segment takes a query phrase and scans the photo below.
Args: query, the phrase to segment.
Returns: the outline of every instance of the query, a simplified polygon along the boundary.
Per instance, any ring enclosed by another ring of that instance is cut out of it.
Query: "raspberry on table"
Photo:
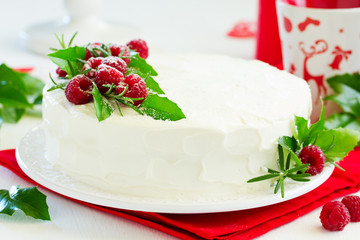
[[[125,76],[126,74],[127,69],[127,65],[125,61],[118,57],[112,56],[110,56],[103,59],[102,64],[104,64],[113,67],[118,70]]]
[[[321,148],[315,145],[310,145],[303,148],[300,153],[299,156],[300,159],[303,164],[310,164],[310,165],[306,172],[312,175],[316,175],[322,172],[325,164],[326,158]]]
[[[67,72],[61,69],[60,68],[59,66],[56,70],[56,75],[57,73],[58,77],[66,77],[67,73]]]
[[[360,197],[355,195],[348,195],[343,198],[341,202],[346,206],[349,211],[351,219],[350,217],[350,220],[352,222],[360,222]]]
[[[92,43],[87,46],[87,47],[88,48],[92,50],[95,48],[101,48],[102,44],[103,43],[97,42],[93,43]],[[85,61],[86,60],[87,60],[91,58],[92,57],[96,57],[87,49],[86,49]],[[101,51],[97,50],[95,50],[96,52],[99,56],[103,56],[103,53]]]
[[[350,214],[348,210],[344,204],[339,201],[332,201],[334,202],[329,202],[324,205],[321,212],[320,217],[321,222],[324,228],[330,231],[342,231],[346,225],[350,222]]]
[[[110,89],[106,87],[103,87],[103,85],[110,85],[114,84],[116,87],[119,86],[120,82],[124,81],[124,75],[118,70],[117,69],[110,66],[104,64],[100,64],[95,74],[95,78],[94,80],[100,92],[104,93]]]
[[[118,57],[122,51],[124,51],[122,57],[126,57],[121,59],[126,62],[127,66],[130,62],[130,52],[128,47],[124,45],[116,44],[111,44],[109,47],[109,48],[111,52],[112,56],[114,56]]]
[[[84,65],[82,71],[84,71],[88,69],[93,69],[84,75],[92,79],[95,78],[95,75],[97,67],[103,62],[104,58],[100,57],[94,58],[95,57],[90,57]]]
[[[128,47],[136,52],[138,52],[140,57],[144,59],[148,59],[147,58],[149,54],[149,50],[147,44],[144,40],[140,39],[134,39],[127,43],[127,45]]]
[[[93,89],[93,84],[91,80],[87,77],[84,75],[77,75],[68,82],[65,88],[65,95],[69,102],[70,102],[76,105],[85,104],[92,101],[93,97],[91,93],[92,87]]]
[[[147,90],[145,81],[138,75],[136,74],[129,74],[117,89],[117,94],[118,94],[122,93],[125,89],[126,85],[128,85],[128,88],[126,92],[123,96],[125,97],[136,98],[144,98],[141,100],[134,101],[134,106],[138,106],[143,102],[147,95]]]

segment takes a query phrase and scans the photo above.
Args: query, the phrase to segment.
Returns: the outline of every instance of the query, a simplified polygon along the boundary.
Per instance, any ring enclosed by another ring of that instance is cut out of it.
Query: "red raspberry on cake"
[[[330,231],[342,231],[346,225],[350,222],[350,215],[348,210],[344,204],[339,201],[332,201],[334,202],[329,202],[324,205],[321,212],[320,217],[321,222],[324,228]]]
[[[128,85],[128,88],[126,92],[123,96],[125,97],[136,98],[144,98],[141,100],[134,101],[134,106],[138,106],[143,102],[147,95],[147,90],[145,81],[138,75],[136,74],[129,74],[117,89],[117,94],[118,94],[122,93],[125,89],[126,85]]]
[[[313,175],[311,176],[316,175],[322,172],[325,164],[326,158],[321,148],[315,145],[310,145],[305,147],[300,151],[299,157],[303,164],[310,164],[309,168],[305,172]]]
[[[69,102],[70,102],[76,105],[85,104],[92,101],[93,97],[91,93],[92,87],[93,89],[93,84],[91,80],[87,77],[84,75],[77,75],[68,82],[65,88],[65,95]]]
[[[112,56],[116,56],[118,57],[123,50],[123,52],[122,57],[125,57],[123,58],[122,59],[126,62],[127,66],[130,62],[130,52],[128,47],[124,45],[116,44],[111,44],[109,47],[109,48],[111,52]]]
[[[95,75],[95,79],[94,80],[100,92],[104,93],[110,89],[102,85],[107,85],[111,86],[113,84],[117,87],[118,87],[120,83],[124,81],[124,75],[118,70],[117,69],[107,65],[103,64],[100,64],[98,68]]]
[[[85,75],[90,78],[92,79],[95,78],[95,75],[97,67],[103,62],[104,58],[100,57],[94,58],[95,57],[91,57],[84,65],[82,71],[86,71],[88,69],[93,69],[85,74]]]
[[[125,61],[118,57],[112,56],[110,56],[103,59],[102,64],[104,64],[113,67],[118,70],[125,76],[126,74],[127,69],[127,65]]]
[[[56,70],[56,74],[59,75],[57,76],[61,78],[66,77],[67,73],[67,72],[61,69],[60,68],[59,66]]]
[[[350,195],[344,197],[341,202],[346,206],[349,211],[351,219],[350,217],[350,220],[352,222],[360,222],[360,197],[355,195]]]
[[[144,59],[148,59],[147,58],[149,54],[149,50],[147,45],[145,41],[141,39],[134,39],[127,43],[127,45],[128,47],[136,52],[138,52],[140,57]]]
[[[103,43],[96,42],[94,43],[92,43],[88,45],[86,51],[85,60],[87,60],[91,58],[92,57],[97,57],[95,56],[87,49],[93,50],[95,48],[101,48],[102,44]],[[96,52],[99,56],[103,56],[103,53],[101,51],[97,50],[95,50]]]

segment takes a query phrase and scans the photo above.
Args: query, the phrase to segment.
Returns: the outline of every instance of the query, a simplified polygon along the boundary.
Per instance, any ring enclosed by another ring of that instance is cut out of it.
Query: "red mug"
[[[284,2],[293,5],[302,7],[319,8],[337,9],[338,8],[355,8],[360,7],[360,0],[281,0]]]

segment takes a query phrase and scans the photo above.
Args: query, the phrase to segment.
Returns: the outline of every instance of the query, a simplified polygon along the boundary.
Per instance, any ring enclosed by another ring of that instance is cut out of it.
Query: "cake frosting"
[[[276,168],[277,150],[277,140],[284,135],[293,136],[294,114],[308,119],[311,112],[311,100],[310,89],[305,81],[286,72],[278,70],[257,60],[250,61],[217,55],[163,55],[153,56],[148,62],[153,65],[159,74],[156,79],[169,98],[178,104],[187,118],[177,121],[163,121],[140,115],[128,107],[122,107],[123,117],[115,112],[105,121],[99,122],[96,117],[93,103],[82,105],[74,105],[68,102],[62,90],[48,92],[44,91],[43,110],[44,128],[46,135],[46,156],[48,160],[59,167],[78,180],[106,190],[128,196],[162,199],[188,200],[203,199],[212,200],[239,197],[249,190],[248,179],[264,174],[264,167]],[[256,188],[269,186],[257,183]]]

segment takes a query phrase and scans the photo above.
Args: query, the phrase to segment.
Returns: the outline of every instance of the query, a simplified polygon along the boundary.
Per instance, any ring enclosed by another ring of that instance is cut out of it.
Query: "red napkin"
[[[285,224],[321,206],[325,203],[336,198],[359,191],[360,189],[360,147],[353,151],[341,162],[341,166],[346,169],[346,173],[336,169],[330,178],[322,185],[316,189],[300,197],[281,203],[269,206],[254,209],[221,213],[203,214],[164,214],[134,211],[110,208],[87,203],[72,199],[76,202],[98,210],[119,216],[164,232],[182,239],[225,239],[234,240],[241,239],[243,240],[255,238],[275,228]],[[39,185],[24,174],[17,164],[14,150],[0,151],[0,164],[9,169],[22,178],[36,185]]]
[[[276,13],[276,6],[275,4],[276,0],[259,0],[258,21],[257,35],[256,54],[256,59],[266,62],[270,64],[279,68],[282,68],[282,56],[280,39],[279,34],[277,18]]]

